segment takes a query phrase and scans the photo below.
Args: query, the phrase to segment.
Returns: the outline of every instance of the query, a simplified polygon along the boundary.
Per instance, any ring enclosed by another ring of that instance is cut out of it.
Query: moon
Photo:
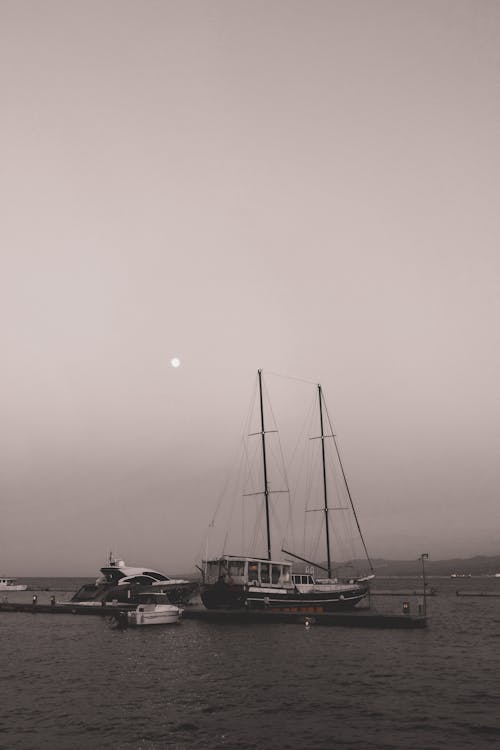
[[[179,358],[177,357],[175,357],[171,359],[170,363],[173,368],[177,368],[179,367],[181,363]]]

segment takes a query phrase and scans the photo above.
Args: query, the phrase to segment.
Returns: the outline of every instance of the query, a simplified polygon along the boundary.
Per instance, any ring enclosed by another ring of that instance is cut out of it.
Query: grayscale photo
[[[496,0],[0,0],[0,201],[0,703],[0,750],[489,750],[500,745],[500,345],[500,146],[500,3]]]

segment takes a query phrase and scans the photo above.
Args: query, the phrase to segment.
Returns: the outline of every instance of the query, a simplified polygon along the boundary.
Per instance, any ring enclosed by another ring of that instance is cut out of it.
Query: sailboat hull
[[[330,612],[353,609],[368,595],[369,587],[356,584],[350,586],[340,584],[336,590],[333,586],[326,586],[324,591],[318,583],[313,589],[306,592],[301,592],[296,588],[280,589],[248,586],[230,586],[223,583],[201,586],[201,598],[204,605],[207,609],[253,609],[314,608],[318,611]]]

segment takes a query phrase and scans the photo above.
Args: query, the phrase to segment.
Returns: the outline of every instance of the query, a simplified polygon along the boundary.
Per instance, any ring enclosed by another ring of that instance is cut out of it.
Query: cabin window
[[[277,584],[279,581],[281,573],[281,566],[276,565],[272,565],[271,573],[272,579],[271,579],[273,584]]]
[[[168,581],[169,579],[161,573],[149,571],[144,571],[144,575],[150,576],[155,579],[161,581]]]
[[[248,565],[248,580],[251,582],[255,580],[256,582],[259,579],[258,564],[257,562],[249,562]]]
[[[238,561],[230,561],[228,570],[229,576],[234,577],[244,577],[245,565],[244,561]]]
[[[269,567],[270,569],[269,563],[261,563],[261,572],[260,579],[262,583],[269,583],[270,581],[270,574]]]
[[[206,573],[206,581],[217,581],[219,577],[219,561],[216,561],[208,563]]]
[[[152,584],[152,580],[150,577],[142,575],[138,575],[140,576],[135,576],[129,579],[128,580],[129,583],[134,584],[139,584],[148,585]]]

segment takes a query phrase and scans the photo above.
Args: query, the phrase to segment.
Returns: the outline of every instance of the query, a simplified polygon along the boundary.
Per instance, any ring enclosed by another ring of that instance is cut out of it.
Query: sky
[[[499,255],[500,129],[500,5],[492,0],[140,0],[0,0],[1,171],[0,274],[0,570],[3,575],[95,575],[111,549],[131,564],[144,564],[168,572],[193,572],[212,515],[232,464],[258,369],[322,383],[370,556],[409,560],[427,551],[433,559],[500,553]]]

